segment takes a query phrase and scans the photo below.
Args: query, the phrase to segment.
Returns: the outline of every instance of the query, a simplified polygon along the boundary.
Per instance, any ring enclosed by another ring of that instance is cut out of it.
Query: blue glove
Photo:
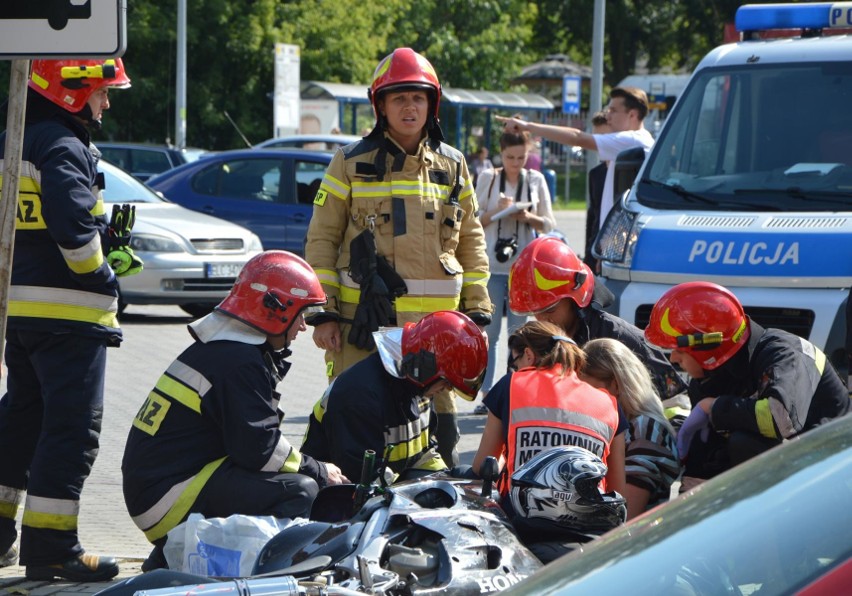
[[[710,417],[703,409],[695,406],[678,431],[676,441],[679,457],[681,461],[685,461],[692,441],[698,432],[701,441],[706,442],[709,436],[710,428]]]

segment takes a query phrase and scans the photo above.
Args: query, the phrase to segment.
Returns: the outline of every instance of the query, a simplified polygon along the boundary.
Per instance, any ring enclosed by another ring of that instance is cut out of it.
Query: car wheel
[[[184,304],[179,307],[194,318],[200,318],[212,312],[216,305],[214,304]]]

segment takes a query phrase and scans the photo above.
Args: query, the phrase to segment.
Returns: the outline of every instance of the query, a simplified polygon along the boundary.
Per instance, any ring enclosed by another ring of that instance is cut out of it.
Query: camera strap
[[[521,203],[522,193],[525,179],[524,169],[521,169],[519,176],[514,199],[515,203]],[[500,168],[500,177],[499,194],[503,195],[505,191],[505,172],[504,168]],[[502,218],[498,222],[497,239],[502,238],[501,229],[502,231]],[[519,222],[515,219],[515,228],[514,237],[517,241],[519,232]],[[531,191],[528,184],[527,187],[527,193],[529,202],[532,202],[531,197]]]

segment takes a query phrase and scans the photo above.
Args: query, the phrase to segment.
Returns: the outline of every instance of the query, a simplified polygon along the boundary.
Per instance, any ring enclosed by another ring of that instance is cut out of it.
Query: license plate
[[[236,278],[238,275],[242,267],[242,263],[206,263],[206,278]]]

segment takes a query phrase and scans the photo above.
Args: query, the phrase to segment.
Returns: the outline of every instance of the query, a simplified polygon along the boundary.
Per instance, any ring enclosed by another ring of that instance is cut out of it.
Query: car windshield
[[[649,206],[664,209],[681,209],[695,207],[705,210],[837,211],[852,208],[852,109],[852,62],[747,65],[742,67],[707,68],[697,74],[680,100],[653,150],[638,186],[639,201]]]
[[[127,203],[136,202],[155,203],[168,202],[126,172],[102,159],[98,165],[98,169],[105,175],[105,187],[103,191],[104,201],[108,203]]]

